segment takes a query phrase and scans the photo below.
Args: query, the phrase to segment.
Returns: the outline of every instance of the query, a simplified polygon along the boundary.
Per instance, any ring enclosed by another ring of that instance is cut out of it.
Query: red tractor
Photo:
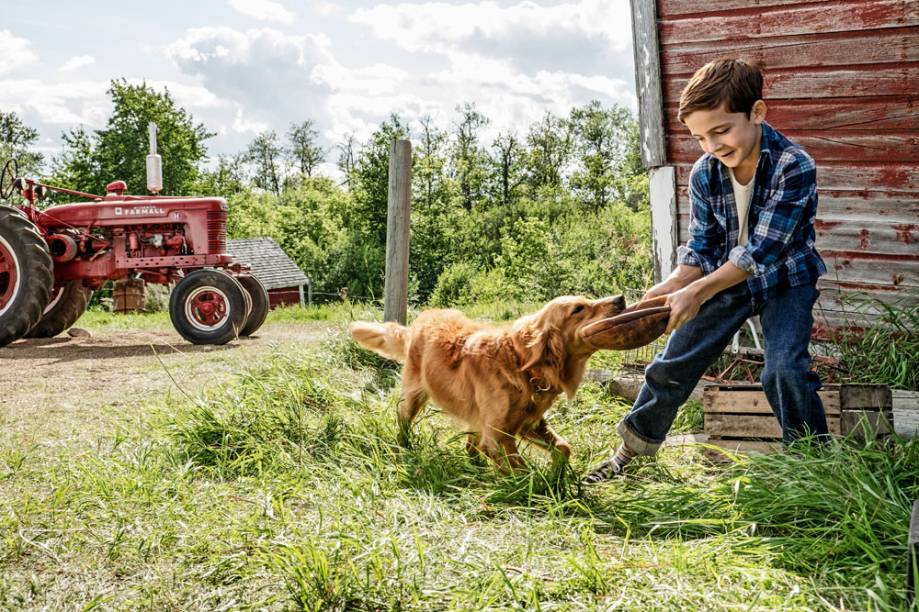
[[[20,207],[0,206],[0,348],[22,337],[52,337],[69,328],[84,313],[93,290],[100,288],[105,282],[138,277],[151,284],[175,284],[169,303],[170,318],[178,333],[194,344],[223,344],[239,336],[249,336],[263,324],[270,305],[265,287],[250,274],[248,266],[235,262],[226,249],[227,201],[218,197],[169,197],[157,195],[162,186],[159,157],[155,152],[155,128],[151,127],[151,154],[147,158],[149,196],[127,195],[124,181],[114,181],[107,186],[105,197],[50,186],[17,175],[15,162],[7,161],[0,174],[0,197],[8,201],[18,192],[24,200]],[[36,204],[52,190],[92,200],[37,209]]]

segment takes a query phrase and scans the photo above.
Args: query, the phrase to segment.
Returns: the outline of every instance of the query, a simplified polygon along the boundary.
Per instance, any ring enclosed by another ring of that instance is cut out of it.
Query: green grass
[[[863,299],[859,301],[855,298],[851,300],[855,307],[850,324],[863,327],[864,329],[843,329],[839,335],[836,345],[841,364],[847,371],[847,378],[854,382],[887,384],[893,388],[919,390],[919,305],[889,304],[877,299]],[[872,307],[879,313],[876,322],[859,315],[858,310]]]
[[[157,330],[170,328],[171,324],[168,312],[144,313],[115,313],[103,310],[87,310],[79,319],[75,325],[79,327],[103,330]]]
[[[553,465],[541,451],[526,448],[527,470],[507,477],[466,455],[458,428],[429,408],[412,432],[409,449],[396,445],[397,369],[369,357],[339,333],[317,343],[278,351],[246,369],[231,384],[187,397],[180,393],[151,402],[140,418],[133,414],[91,448],[47,450],[39,462],[28,449],[0,447],[0,608],[135,609],[477,610],[902,609],[906,531],[911,500],[919,496],[919,441],[836,445],[817,450],[804,447],[770,457],[739,458],[725,467],[706,463],[697,447],[664,449],[657,462],[637,460],[629,480],[585,490],[578,478],[617,441],[613,427],[629,406],[588,383],[573,401],[561,401],[549,419],[571,443],[576,453],[569,467]],[[680,427],[692,428],[699,410],[691,406]],[[323,321],[348,319],[335,309]]]

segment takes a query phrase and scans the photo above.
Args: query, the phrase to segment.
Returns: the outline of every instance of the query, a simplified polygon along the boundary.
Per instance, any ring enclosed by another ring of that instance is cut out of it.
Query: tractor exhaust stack
[[[163,185],[162,174],[162,161],[161,156],[157,154],[157,143],[156,138],[157,126],[153,121],[148,124],[150,153],[146,158],[147,190],[154,195],[158,195],[162,189]]]

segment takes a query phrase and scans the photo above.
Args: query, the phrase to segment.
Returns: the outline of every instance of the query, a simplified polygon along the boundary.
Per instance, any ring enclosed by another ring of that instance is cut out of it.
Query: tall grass
[[[886,303],[880,300],[874,299],[858,305],[859,308],[872,307],[880,313],[876,322],[857,318],[851,323],[865,328],[843,329],[836,342],[840,360],[848,371],[850,381],[889,385],[894,388],[919,390],[919,305],[907,306]]]
[[[94,605],[144,609],[295,608],[310,610],[631,609],[895,609],[902,607],[906,527],[911,498],[919,497],[919,442],[841,444],[763,457],[739,457],[727,468],[705,463],[696,447],[665,449],[656,463],[639,459],[627,480],[585,489],[578,482],[591,463],[616,443],[613,427],[628,406],[588,383],[573,401],[560,403],[548,416],[576,450],[571,465],[553,463],[544,452],[525,447],[526,470],[507,476],[465,454],[461,430],[430,408],[412,431],[410,448],[396,445],[395,412],[399,389],[374,382],[397,373],[391,366],[359,357],[345,336],[337,336],[297,352],[279,352],[245,370],[232,385],[188,398],[180,396],[150,407],[154,414],[140,429],[124,431],[95,450],[38,464],[22,453],[0,452],[0,608],[75,608]]]

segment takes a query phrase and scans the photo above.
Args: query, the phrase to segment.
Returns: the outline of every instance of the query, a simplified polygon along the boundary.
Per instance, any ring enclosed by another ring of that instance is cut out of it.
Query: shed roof
[[[257,238],[228,240],[227,245],[228,250],[235,260],[251,266],[252,274],[262,282],[267,290],[305,285],[309,279],[302,270],[293,262],[283,250],[272,238],[261,237]]]

